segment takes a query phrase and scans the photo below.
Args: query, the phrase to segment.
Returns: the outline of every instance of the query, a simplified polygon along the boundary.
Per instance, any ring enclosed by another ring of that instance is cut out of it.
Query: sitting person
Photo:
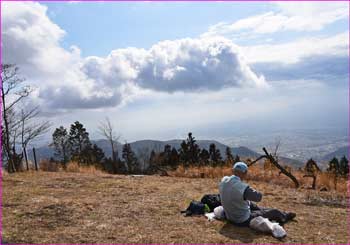
[[[252,202],[260,202],[262,198],[262,194],[252,188],[247,184],[242,181],[247,177],[248,167],[244,162],[236,162],[233,167],[233,175],[223,177],[219,185],[219,190],[221,199],[221,203],[225,212],[226,219],[227,219],[237,226],[249,226],[250,221],[254,218],[260,216],[267,218],[271,221],[274,220],[281,224],[293,219],[297,215],[294,213],[288,213],[280,211],[276,209],[268,208],[261,208]]]

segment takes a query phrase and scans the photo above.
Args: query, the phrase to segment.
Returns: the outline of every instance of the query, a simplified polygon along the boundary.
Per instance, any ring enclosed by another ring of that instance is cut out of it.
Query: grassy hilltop
[[[18,173],[13,175],[3,174],[3,242],[10,243],[282,243],[346,243],[349,239],[346,230],[346,202],[345,195],[333,191],[325,192],[303,189],[296,190],[285,186],[255,181],[250,181],[251,185],[264,193],[264,198],[260,205],[296,212],[297,216],[296,221],[284,225],[288,235],[282,242],[268,235],[258,233],[246,228],[235,227],[224,222],[218,221],[208,222],[205,217],[183,217],[180,213],[192,199],[199,200],[205,194],[218,192],[217,187],[219,178],[190,178],[176,177],[111,175],[98,172],[86,173],[46,172],[34,172]]]

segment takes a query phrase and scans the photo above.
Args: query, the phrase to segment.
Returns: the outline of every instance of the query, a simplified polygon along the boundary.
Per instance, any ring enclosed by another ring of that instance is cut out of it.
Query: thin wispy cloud
[[[344,32],[334,36],[326,37],[313,37],[303,38],[280,44],[269,44],[246,46],[242,47],[243,51],[248,63],[267,62],[277,62],[286,64],[295,63],[300,61],[304,58],[312,56],[320,55],[335,56],[348,56],[348,33]]]
[[[329,3],[315,4],[311,2],[297,3],[299,4],[291,3],[285,3],[277,2],[278,9],[274,11],[270,11],[257,15],[241,19],[233,23],[222,22],[209,27],[209,31],[201,35],[205,37],[212,36],[229,36],[239,32],[245,34],[247,33],[252,34],[268,34],[285,31],[318,31],[322,29],[326,26],[339,20],[345,19],[349,17],[349,11],[348,13],[347,3],[337,2],[339,3]]]

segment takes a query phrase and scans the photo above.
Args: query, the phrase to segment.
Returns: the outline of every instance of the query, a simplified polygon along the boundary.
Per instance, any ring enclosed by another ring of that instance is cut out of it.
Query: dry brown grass
[[[59,172],[78,173],[84,173],[100,175],[98,174],[105,174],[102,170],[98,168],[94,165],[86,166],[73,161],[68,162],[66,167],[65,170],[62,166],[55,162],[51,162],[48,160],[44,160],[46,159],[40,161],[40,170],[46,172]]]
[[[77,173],[80,172],[80,167],[78,163],[76,162],[71,162],[67,163],[67,166],[65,170],[67,172]]]
[[[57,163],[53,162],[50,161],[46,159],[42,159],[42,161],[41,159],[39,163],[40,169],[40,170],[50,172],[57,172],[59,170],[58,165]]]
[[[186,178],[153,176],[135,177],[124,175],[118,175],[78,173],[30,171],[8,175],[3,174],[3,187],[2,220],[3,242],[12,243],[135,243],[247,243],[255,244],[260,243],[346,243],[349,239],[346,230],[346,209],[344,204],[331,202],[338,194],[334,192],[319,192],[312,190],[295,189],[258,181],[249,181],[251,186],[261,191],[264,195],[261,206],[278,208],[284,210],[297,212],[297,220],[284,225],[288,235],[283,241],[276,240],[270,236],[252,231],[248,228],[235,227],[228,223],[219,221],[209,222],[203,217],[183,217],[179,211],[185,209],[192,199],[199,200],[205,194],[218,192],[218,183],[221,178]]]
[[[231,166],[213,167],[207,166],[195,167],[191,167],[185,168],[181,165],[174,171],[169,172],[169,175],[175,177],[200,178],[221,178],[224,176],[232,175],[232,171]],[[261,165],[253,165],[249,167],[248,177],[247,175],[247,181],[257,181],[269,183],[286,187],[294,187],[294,183],[286,176],[282,174],[279,174],[279,170],[274,169],[270,171],[265,171]],[[316,186],[318,190],[325,187],[329,190],[335,190],[334,179],[332,175],[327,173],[318,173],[317,178]],[[301,188],[311,188],[312,184],[312,178],[304,178],[305,173],[302,171],[292,170],[292,174],[296,177],[300,184]],[[348,191],[347,185],[348,181],[344,178],[337,178],[336,191],[340,193],[344,194]]]
[[[181,165],[174,171],[169,172],[169,175],[174,177],[178,177],[199,178],[217,178],[221,176],[229,175],[231,171],[229,168],[225,167],[212,167],[206,166],[196,167],[192,167],[186,168]]]
[[[76,162],[72,161],[68,163],[66,169],[64,170],[65,172],[78,173],[96,174],[103,174],[104,172],[100,169],[93,165],[88,166],[80,165]]]

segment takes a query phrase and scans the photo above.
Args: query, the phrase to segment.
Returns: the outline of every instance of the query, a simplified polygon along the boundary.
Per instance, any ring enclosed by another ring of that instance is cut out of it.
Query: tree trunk
[[[316,182],[317,176],[314,176],[313,181],[312,187],[315,191],[316,187]]]
[[[38,171],[38,168],[37,161],[35,148],[33,148],[33,154],[35,166],[35,170]]]
[[[66,151],[67,150],[63,149],[63,168],[66,169],[66,163],[67,165],[66,159],[67,161],[66,156]]]
[[[112,158],[113,162],[116,162],[116,152],[114,147],[114,143],[112,139],[110,142],[112,151]]]
[[[8,166],[8,173],[12,173],[16,171],[15,170],[13,164],[12,153],[11,155],[9,136],[9,130],[7,114],[6,106],[5,101],[5,96],[3,86],[1,86],[2,99],[3,115],[4,122],[5,126],[5,134],[6,142],[5,149],[7,154]]]
[[[15,148],[15,143],[14,143],[11,153],[12,164],[12,168],[13,172],[17,172],[18,160],[17,154]]]
[[[316,190],[314,189],[316,189],[316,184],[317,176],[313,174],[307,174],[303,176],[304,178],[308,177],[313,178],[312,189]]]
[[[28,161],[26,149],[27,148],[23,147],[23,151],[26,163],[27,172],[29,170],[29,166]]]

